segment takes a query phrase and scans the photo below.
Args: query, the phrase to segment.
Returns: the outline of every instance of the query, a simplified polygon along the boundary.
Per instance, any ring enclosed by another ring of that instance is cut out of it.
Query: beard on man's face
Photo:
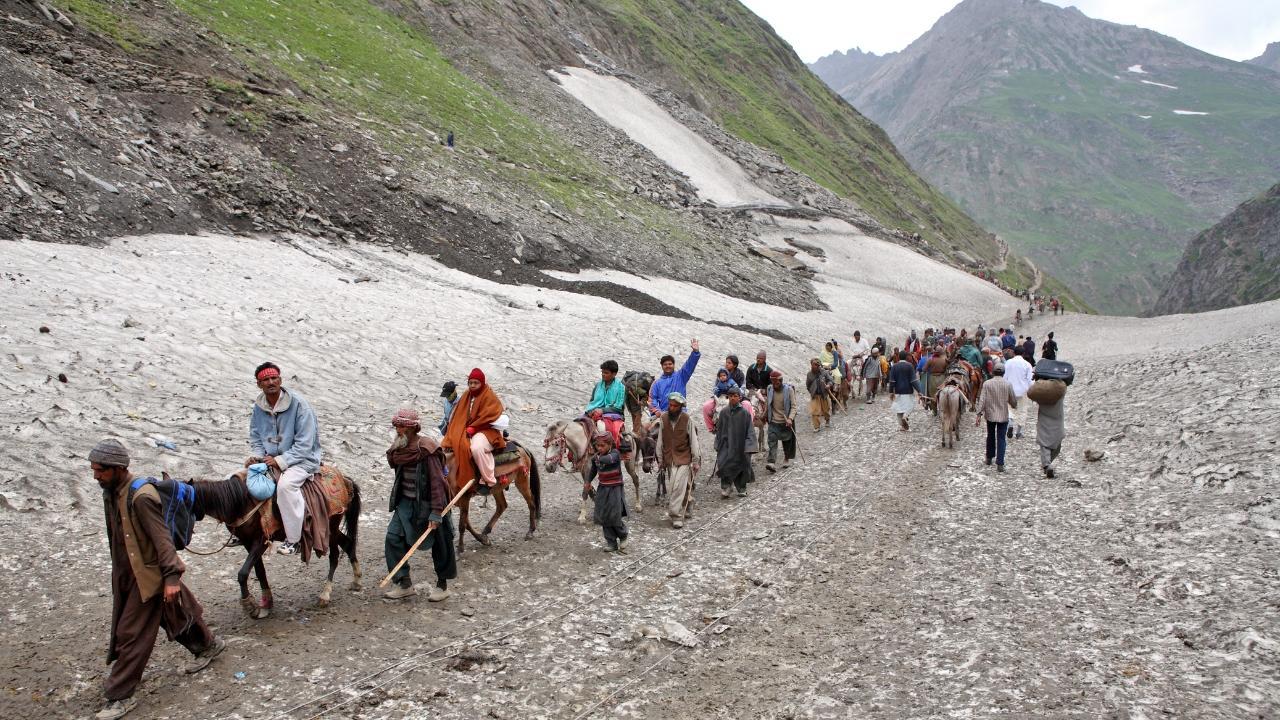
[[[392,438],[392,442],[391,449],[398,450],[407,447],[408,443],[408,435],[397,431]]]

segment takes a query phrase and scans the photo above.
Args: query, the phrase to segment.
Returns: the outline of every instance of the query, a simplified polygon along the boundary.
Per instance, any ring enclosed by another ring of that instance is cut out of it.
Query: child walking
[[[627,515],[620,453],[614,448],[612,435],[604,431],[594,435],[593,440],[596,454],[593,458],[586,483],[586,490],[591,493],[593,480],[598,479],[598,488],[595,492],[594,522],[602,527],[603,535],[606,542],[605,551],[625,554],[628,532],[624,519]]]

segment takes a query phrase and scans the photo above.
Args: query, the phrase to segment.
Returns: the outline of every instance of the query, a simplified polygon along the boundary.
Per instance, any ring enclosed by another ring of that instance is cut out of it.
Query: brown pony
[[[265,536],[259,510],[265,505],[250,495],[241,471],[221,481],[190,480],[195,492],[193,511],[197,518],[207,516],[224,524],[246,549],[247,557],[237,575],[243,609],[251,618],[260,619],[268,617],[273,606],[273,600],[262,557],[271,540],[285,540],[282,527],[269,537]],[[327,517],[329,528],[329,572],[317,602],[321,608],[330,603],[334,576],[341,551],[346,553],[350,561],[354,577],[349,589],[356,591],[361,590],[361,570],[356,554],[359,516],[361,511],[361,497],[358,485],[332,466],[323,465],[320,470],[346,490],[346,500]],[[248,577],[251,567],[261,588],[261,600],[256,604],[248,589]],[[345,533],[339,528],[345,519]]]
[[[499,475],[500,482],[490,490],[496,505],[494,512],[484,527],[484,531],[478,534],[469,521],[469,506],[471,499],[477,495],[477,486],[481,480],[477,476],[476,481],[458,501],[460,516],[457,549],[460,553],[464,548],[465,531],[469,532],[484,546],[492,545],[490,535],[498,520],[509,506],[505,494],[508,484],[513,484],[526,501],[529,511],[528,530],[524,537],[525,541],[532,539],[541,516],[540,477],[536,461],[531,453],[513,440],[508,439],[508,446],[516,448],[519,466],[503,475]],[[456,495],[460,489],[453,480],[457,475],[457,464],[452,452],[446,449],[446,462],[449,473],[450,494]],[[508,475],[511,479],[509,483],[500,481]]]

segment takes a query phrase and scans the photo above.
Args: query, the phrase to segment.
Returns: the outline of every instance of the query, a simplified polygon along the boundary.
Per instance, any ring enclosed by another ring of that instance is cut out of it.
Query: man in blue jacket
[[[300,395],[284,390],[279,367],[266,361],[255,370],[255,378],[261,393],[253,404],[249,434],[249,440],[253,456],[246,461],[246,466],[262,461],[278,472],[276,502],[285,531],[286,541],[278,549],[279,554],[290,555],[299,553],[305,509],[301,486],[320,468],[322,456],[316,417],[308,403]]]
[[[663,356],[660,361],[662,372],[661,377],[655,379],[650,389],[649,406],[651,413],[655,416],[659,416],[667,410],[668,398],[671,393],[678,393],[683,396],[688,396],[686,388],[688,382],[695,370],[700,357],[699,342],[695,339],[690,340],[691,352],[686,361],[679,371],[675,371],[675,358],[670,355]]]

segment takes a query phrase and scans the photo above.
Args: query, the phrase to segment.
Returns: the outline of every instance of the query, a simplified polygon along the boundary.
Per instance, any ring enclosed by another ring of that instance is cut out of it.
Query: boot
[[[226,649],[226,641],[220,637],[215,637],[213,643],[203,651],[196,655],[195,659],[185,667],[186,674],[194,674],[199,672],[205,668],[219,655]]]

